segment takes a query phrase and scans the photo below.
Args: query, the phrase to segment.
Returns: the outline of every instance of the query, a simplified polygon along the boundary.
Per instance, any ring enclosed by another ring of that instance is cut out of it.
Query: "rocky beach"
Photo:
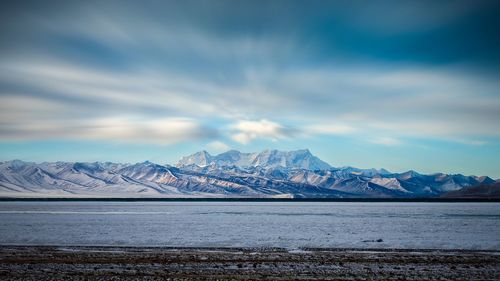
[[[278,248],[196,248],[126,247],[66,247],[44,246],[0,246],[0,280],[7,280],[500,280],[500,256],[498,252],[490,251],[413,250],[397,250],[311,249],[289,250]]]

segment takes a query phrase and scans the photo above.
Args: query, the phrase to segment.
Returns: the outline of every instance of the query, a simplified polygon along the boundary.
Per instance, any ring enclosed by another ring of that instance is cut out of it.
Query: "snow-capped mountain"
[[[206,166],[213,162],[213,158],[208,152],[203,150],[203,151],[198,152],[189,156],[182,157],[179,162],[180,164],[185,165],[191,165],[193,164],[199,166]]]
[[[193,164],[202,167],[214,164],[221,167],[234,166],[245,168],[250,167],[276,168],[318,170],[325,170],[331,168],[329,164],[312,155],[309,149],[290,151],[266,150],[259,153],[243,153],[235,150],[231,150],[214,156],[205,151],[201,151],[189,156],[181,158],[176,167],[181,167],[188,166]]]
[[[176,167],[155,164],[148,161],[134,164],[124,164],[105,162],[84,163],[76,162],[33,163],[16,160],[4,162],[0,162],[0,197],[268,197],[345,198],[401,198],[446,196],[446,194],[457,194],[465,188],[469,189],[478,186],[488,186],[500,183],[488,177],[466,176],[458,174],[452,175],[440,173],[429,175],[424,175],[411,170],[403,173],[392,173],[383,169],[361,169],[350,167],[333,168],[306,150],[288,151],[266,150],[259,153],[244,153],[234,150],[213,156],[205,151],[199,152],[181,159]]]

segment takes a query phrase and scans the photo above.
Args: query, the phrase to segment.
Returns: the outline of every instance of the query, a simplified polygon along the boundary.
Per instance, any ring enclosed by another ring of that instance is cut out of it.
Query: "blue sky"
[[[500,176],[500,3],[496,1],[89,1],[3,1],[0,8],[0,160],[19,159],[33,161],[102,161],[175,163],[181,156],[203,149],[215,154],[234,148],[246,152],[274,148],[284,150],[308,148],[316,155],[335,166],[382,167],[396,172],[411,169],[427,173],[442,172]]]

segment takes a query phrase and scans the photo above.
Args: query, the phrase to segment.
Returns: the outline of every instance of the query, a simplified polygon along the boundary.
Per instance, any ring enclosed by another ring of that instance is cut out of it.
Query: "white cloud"
[[[215,140],[217,141],[213,141],[207,144],[206,147],[212,152],[224,152],[230,150],[230,146],[225,143],[221,141]]]
[[[327,135],[332,134],[332,135],[343,134],[347,134],[351,133],[356,132],[356,128],[350,125],[342,124],[320,124],[316,125],[311,125],[305,128],[304,131],[314,134],[323,134]]]
[[[108,118],[96,118],[85,120],[58,120],[54,119],[36,120],[21,119],[7,123],[0,123],[0,133],[2,139],[19,140],[42,139],[69,139],[110,140],[120,142],[133,142],[152,143],[166,145],[176,143],[183,141],[210,138],[216,136],[216,131],[203,125],[195,120],[187,118],[169,118],[145,119],[126,117],[110,117]]]
[[[30,56],[0,57],[0,79],[8,82],[9,90],[17,88],[26,97],[37,97],[37,103],[10,103],[6,93],[0,93],[2,102],[12,104],[0,113],[2,123],[8,123],[10,137],[17,120],[36,121],[49,118],[66,121],[68,127],[84,125],[94,119],[121,118],[123,113],[149,120],[182,116],[197,120],[207,119],[212,123],[265,116],[272,120],[279,119],[296,128],[304,124],[300,131],[305,135],[367,134],[381,130],[383,134],[399,137],[436,138],[474,144],[484,138],[500,136],[500,100],[498,94],[499,80],[461,66],[428,67],[377,65],[345,65],[326,68],[283,68],[275,64],[276,54],[281,52],[283,44],[292,49],[295,42],[283,38],[221,37],[195,30],[186,30],[180,27],[135,29],[128,29],[97,12],[91,22],[98,26],[76,25],[54,25],[49,28],[57,34],[74,34],[103,44],[118,53],[135,54],[142,42],[148,42],[156,56],[146,53],[144,62],[134,65],[135,59],[126,60],[132,66],[121,68],[107,68],[97,64],[71,61],[57,53],[52,54],[33,52]],[[285,126],[264,119],[259,121],[243,121],[231,129],[232,139],[243,144],[258,138],[277,140],[299,135]],[[187,71],[158,59],[163,54],[178,53],[199,54],[200,64]],[[203,71],[203,67],[213,67],[212,62],[220,72]],[[327,124],[331,120],[335,120],[336,124]]]
[[[201,124],[194,120],[185,118],[166,118],[150,120],[133,120],[125,118],[113,118],[109,119],[103,119],[92,122],[93,126],[83,132],[85,137],[96,139],[102,138],[125,141],[134,141],[151,142],[161,144],[167,144],[176,143],[182,141],[208,137],[206,130]]]
[[[246,144],[257,138],[265,138],[275,140],[287,138],[293,135],[294,131],[293,129],[284,126],[275,122],[270,121],[266,119],[262,119],[258,121],[243,120],[236,123],[231,126],[232,130],[237,131],[232,135],[232,139],[243,144]]]
[[[493,136],[498,133],[494,131],[487,131],[488,125],[482,126],[475,124],[480,121],[472,118],[460,120],[458,116],[457,118],[461,122],[451,122],[443,120],[429,120],[409,121],[403,122],[396,120],[380,121],[366,121],[367,130],[382,131],[386,132],[388,134],[393,134],[395,133],[400,136],[423,138],[429,138],[453,142],[472,145],[481,145],[487,143],[479,138],[483,136]]]
[[[372,143],[387,146],[398,146],[403,144],[404,143],[400,140],[396,138],[390,137],[379,137],[368,140]]]
[[[233,84],[216,83],[207,79],[200,80],[165,70],[161,72],[143,71],[122,72],[102,69],[45,58],[38,60],[3,60],[0,64],[0,78],[20,86],[19,93],[2,92],[0,118],[4,126],[0,138],[10,138],[16,132],[27,131],[14,126],[20,123],[40,122],[47,119],[64,120],[68,127],[77,127],[96,119],[121,118],[126,111],[130,119],[152,120],[182,116],[195,120],[203,118],[219,118],[224,121],[245,116],[267,116],[272,119],[277,116],[301,131],[299,132],[267,119],[256,121],[240,121],[231,128],[232,139],[241,143],[248,143],[257,138],[277,140],[292,136],[321,134],[326,135],[370,133],[374,131],[381,131],[385,134],[400,137],[434,138],[472,144],[481,144],[483,137],[499,137],[500,99],[495,94],[499,84],[486,77],[479,77],[454,71],[415,69],[375,70],[349,68],[342,72],[334,69],[279,71],[253,69],[243,80]],[[40,132],[36,134],[22,134],[21,138],[36,137],[44,134]]]
[[[476,146],[484,145],[488,143],[487,141],[478,140],[474,139],[454,139],[451,141],[453,141],[464,144]]]

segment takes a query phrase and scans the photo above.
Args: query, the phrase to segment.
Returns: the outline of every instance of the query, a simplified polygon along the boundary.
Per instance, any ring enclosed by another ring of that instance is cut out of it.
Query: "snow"
[[[371,182],[387,188],[404,192],[409,192],[405,189],[404,189],[396,178],[373,178],[372,177]]]
[[[243,153],[233,150],[212,157],[206,150],[184,158],[176,167],[159,165],[148,161],[134,164],[124,164],[105,162],[84,163],[80,162],[31,163],[18,160],[0,162],[0,196],[5,197],[186,197],[375,197],[414,197],[437,196],[445,192],[494,181],[487,177],[442,174],[422,175],[412,171],[399,174],[388,174],[384,169],[359,169],[351,167],[333,168],[313,155],[307,150],[288,151],[268,150],[258,153]]]
[[[234,150],[228,151],[215,156],[212,156],[205,151],[198,152],[190,156],[181,158],[177,166],[180,167],[194,164],[201,167],[205,167],[213,163],[219,166],[257,167],[274,168],[279,167],[293,169],[297,169],[320,170],[329,169],[330,165],[311,154],[309,150],[305,149],[306,150],[287,151],[269,150],[265,150],[259,153],[244,153]]]

